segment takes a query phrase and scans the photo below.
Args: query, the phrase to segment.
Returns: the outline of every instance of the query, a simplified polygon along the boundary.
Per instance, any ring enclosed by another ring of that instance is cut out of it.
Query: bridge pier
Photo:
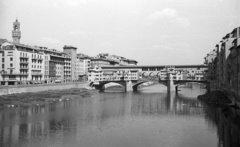
[[[169,73],[168,76],[169,77],[167,86],[167,90],[168,92],[175,91],[175,86],[173,80],[172,74]]]
[[[125,92],[129,91],[133,91],[133,87],[132,89],[133,85],[131,79],[130,81],[126,81],[126,87],[125,85],[126,89],[125,87],[126,91]]]
[[[138,90],[137,86],[133,86],[132,89],[133,87],[133,91],[136,91],[134,92],[138,91]]]
[[[124,87],[124,92],[133,91],[133,85],[131,80],[129,81],[124,81],[124,85],[123,83]]]
[[[178,86],[175,86],[175,91],[177,94],[178,90]]]

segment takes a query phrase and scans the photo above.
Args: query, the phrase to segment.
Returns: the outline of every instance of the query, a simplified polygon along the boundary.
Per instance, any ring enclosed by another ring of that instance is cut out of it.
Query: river
[[[75,99],[67,101],[61,101],[40,106],[17,108],[6,108],[0,111],[0,147],[44,147],[48,146],[53,147],[236,147],[240,147],[240,123],[239,110],[223,108],[204,104],[197,100],[197,96],[206,92],[199,84],[194,84],[178,88],[182,91],[168,93],[165,86],[157,85],[142,88],[139,92],[128,92],[126,93],[114,91],[99,92],[91,97]]]

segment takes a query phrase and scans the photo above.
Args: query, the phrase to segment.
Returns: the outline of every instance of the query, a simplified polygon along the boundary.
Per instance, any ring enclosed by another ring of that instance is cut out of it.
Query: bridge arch
[[[157,72],[157,75],[155,76],[160,77],[161,76],[161,72]]]
[[[126,90],[126,82],[124,81],[103,81],[105,82],[100,82],[99,85],[92,85],[96,88],[95,89],[101,90],[99,91],[104,90],[104,85],[108,84],[109,83],[116,83],[123,86],[123,88],[124,86]]]
[[[148,72],[142,72],[142,77],[146,76],[146,73]]]
[[[105,81],[107,82],[102,82],[98,85],[103,86],[110,83],[115,83],[119,84],[123,86],[125,86],[125,82],[123,81],[124,82],[120,81]]]
[[[180,81],[175,81],[174,84],[176,87],[176,91],[178,88],[178,87],[187,83],[199,83],[205,85],[207,90],[209,90],[210,84],[208,81],[201,81],[195,80],[197,81],[193,81],[181,80],[183,81],[178,80]]]
[[[137,91],[137,87],[142,84],[145,83],[150,82],[148,81],[143,81],[139,82],[135,84],[132,86],[133,90],[133,91]]]
[[[157,73],[155,72],[150,72],[149,76],[153,77],[157,76]]]
[[[146,71],[148,72],[143,72],[142,76],[148,77],[152,76],[150,75],[154,73],[155,72]]]
[[[133,90],[133,91],[137,91],[138,86],[144,83],[150,82],[148,81],[142,81],[140,82],[139,82],[135,84],[132,86]],[[168,87],[167,82],[164,81],[162,82],[159,81],[158,83],[167,87],[167,85]]]

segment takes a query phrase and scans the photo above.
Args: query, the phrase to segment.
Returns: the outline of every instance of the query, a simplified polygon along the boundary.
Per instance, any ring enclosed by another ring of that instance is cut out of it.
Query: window
[[[14,58],[10,57],[10,61],[13,61],[13,59]]]
[[[7,56],[13,56],[13,52],[8,52]]]
[[[10,67],[13,67],[13,65],[14,64],[10,63]]]
[[[4,64],[2,64],[2,68],[4,68]]]
[[[2,58],[2,62],[4,62],[4,58]]]

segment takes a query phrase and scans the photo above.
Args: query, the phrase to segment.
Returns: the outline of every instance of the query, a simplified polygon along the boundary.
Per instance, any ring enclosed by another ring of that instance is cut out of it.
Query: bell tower
[[[12,34],[13,42],[16,43],[20,43],[21,33],[20,28],[20,24],[17,19],[15,20],[17,21],[13,22],[13,27]]]

